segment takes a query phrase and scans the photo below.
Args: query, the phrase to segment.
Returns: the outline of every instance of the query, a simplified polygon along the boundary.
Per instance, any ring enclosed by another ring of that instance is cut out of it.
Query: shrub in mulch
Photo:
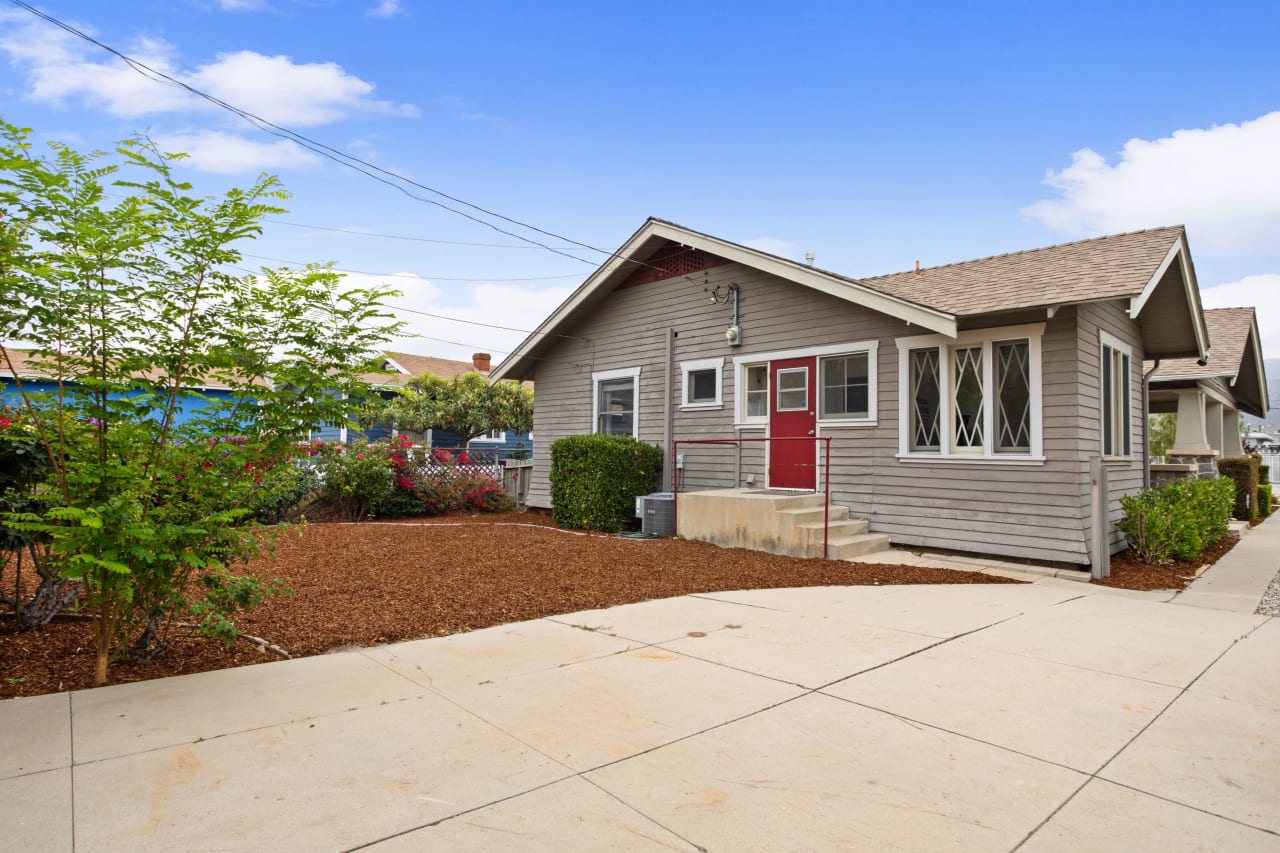
[[[1233,514],[1237,520],[1251,521],[1258,516],[1258,487],[1260,480],[1261,458],[1256,456],[1222,458],[1218,463],[1218,469],[1221,476],[1234,481],[1236,490]]]

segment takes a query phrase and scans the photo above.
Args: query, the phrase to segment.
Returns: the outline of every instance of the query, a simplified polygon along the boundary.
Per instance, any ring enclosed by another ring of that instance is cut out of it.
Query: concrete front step
[[[805,508],[777,510],[778,514],[789,518],[799,527],[809,526],[815,523],[821,526],[824,519],[824,510],[822,506]],[[849,511],[847,507],[832,505],[829,510],[828,519],[833,524],[848,519]]]
[[[869,522],[861,519],[846,519],[838,521],[833,519],[829,524],[827,533],[828,540],[833,542],[840,537],[849,537],[861,535],[868,532]],[[820,545],[823,540],[824,524],[820,521],[814,522],[808,522],[796,525],[796,530],[801,542],[806,545],[815,543]]]
[[[884,534],[863,533],[859,535],[837,537],[833,536],[829,541],[827,559],[835,559],[844,560],[885,550],[890,547],[889,537]],[[821,542],[817,546],[817,555],[821,555]]]

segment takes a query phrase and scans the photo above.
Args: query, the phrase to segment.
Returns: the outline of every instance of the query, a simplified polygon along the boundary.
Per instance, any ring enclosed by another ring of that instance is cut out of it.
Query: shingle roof
[[[1242,364],[1254,323],[1255,309],[1251,307],[1208,309],[1204,313],[1210,341],[1210,354],[1207,363],[1202,366],[1193,358],[1168,359],[1162,360],[1159,367],[1152,375],[1153,381],[1168,377],[1205,376],[1236,376]]]
[[[410,371],[410,374],[373,372],[361,375],[363,379],[371,384],[389,386],[403,386],[413,377],[428,373],[443,379],[451,379],[456,376],[471,372],[485,372],[476,370],[473,362],[451,360],[399,352],[387,352],[383,355]]]
[[[20,379],[54,381],[57,377],[57,366],[49,359],[43,359],[29,351],[7,347],[6,350],[14,369],[10,371],[8,362],[0,357],[0,377],[11,377],[15,372]],[[224,377],[207,376],[205,377],[189,377],[183,387],[210,389],[229,389],[233,387]],[[163,375],[155,371],[145,371],[136,375],[140,378],[144,378],[154,382],[163,380]],[[268,383],[261,379],[256,379],[250,384],[260,387],[267,387]]]
[[[1184,234],[1183,226],[1168,226],[1080,241],[951,264],[881,276],[851,280],[871,288],[961,316],[1087,301],[1134,297],[1144,289],[1176,240]]]

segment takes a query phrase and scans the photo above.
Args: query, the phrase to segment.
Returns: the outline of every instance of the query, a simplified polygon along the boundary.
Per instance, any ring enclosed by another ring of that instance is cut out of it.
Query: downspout
[[[673,462],[670,457],[672,453],[673,414],[672,401],[674,392],[673,381],[673,343],[676,333],[674,329],[668,327],[665,331],[663,426],[663,455],[665,463],[662,467],[663,473],[662,491],[673,491],[675,486],[670,473],[673,469]]]
[[[1144,460],[1144,488],[1151,488],[1151,458],[1149,450],[1150,440],[1149,382],[1151,377],[1160,365],[1160,359],[1156,358],[1153,362],[1153,367],[1143,375],[1142,392],[1142,401]]]

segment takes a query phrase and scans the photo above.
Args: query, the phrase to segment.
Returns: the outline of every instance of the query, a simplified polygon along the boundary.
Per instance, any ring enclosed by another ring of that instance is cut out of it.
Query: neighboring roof
[[[15,372],[20,379],[27,379],[35,381],[56,381],[57,375],[56,365],[50,363],[48,359],[42,360],[30,351],[6,346],[6,351],[14,369],[10,372],[9,363],[0,356],[0,378],[12,377]],[[183,385],[188,388],[212,390],[229,390],[233,386],[223,378],[215,377],[195,377]],[[153,371],[147,371],[140,376],[154,382],[159,382],[164,377]],[[268,387],[269,383],[263,380],[255,380],[252,384],[259,387]]]
[[[473,362],[451,360],[399,352],[385,352],[383,361],[384,367],[389,372],[374,372],[363,374],[361,378],[372,385],[402,387],[412,378],[428,373],[443,379],[450,379],[469,372],[478,372]]]
[[[1150,376],[1153,384],[1218,377],[1226,379],[1240,398],[1241,408],[1259,417],[1264,417],[1269,405],[1267,384],[1255,309],[1251,307],[1208,309],[1204,313],[1210,340],[1210,350],[1204,365],[1191,358],[1164,359]],[[1148,371],[1155,365],[1148,361],[1145,366]]]
[[[1185,235],[1183,226],[1170,226],[1095,238],[951,264],[858,280],[863,284],[961,316],[1103,300],[1134,298],[1142,293],[1174,245]]]
[[[1128,299],[1130,315],[1137,318],[1154,295],[1160,302],[1160,311],[1168,311],[1172,299],[1184,319],[1174,330],[1156,331],[1166,325],[1143,317],[1144,335],[1167,338],[1153,343],[1154,351],[1175,355],[1207,351],[1208,341],[1183,226],[1162,227],[883,276],[855,279],[728,241],[652,217],[492,372],[494,379],[527,375],[537,353],[577,311],[590,309],[649,257],[659,241],[670,241],[767,272],[939,333],[955,337],[959,318],[1095,301]]]

